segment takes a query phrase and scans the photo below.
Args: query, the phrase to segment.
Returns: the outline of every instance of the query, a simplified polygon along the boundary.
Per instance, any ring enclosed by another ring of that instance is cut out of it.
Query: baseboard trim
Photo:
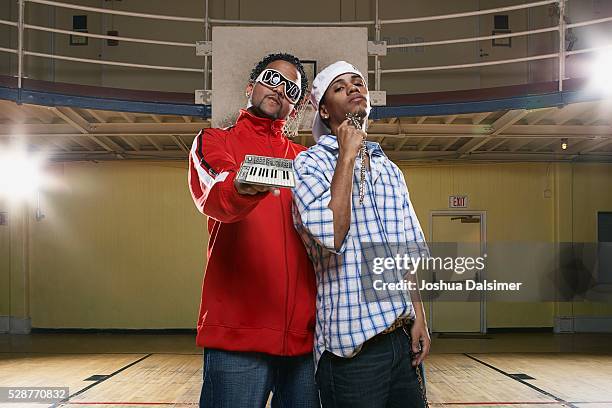
[[[506,333],[552,333],[554,328],[552,327],[509,327],[505,328],[487,328],[487,333],[491,334]]]
[[[555,325],[554,327],[555,333],[612,333],[612,316],[557,316],[555,319]]]
[[[0,333],[9,334],[29,334],[32,328],[31,325],[31,318],[23,318],[11,316],[0,316]]]
[[[150,334],[169,334],[196,335],[196,329],[184,328],[151,329],[130,329],[108,328],[46,328],[36,327],[31,329],[32,334],[33,333],[82,334],[141,334],[145,335]]]

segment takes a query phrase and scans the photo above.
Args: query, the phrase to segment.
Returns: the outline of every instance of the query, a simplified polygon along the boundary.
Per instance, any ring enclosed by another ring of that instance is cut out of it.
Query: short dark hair
[[[300,74],[301,78],[301,95],[302,99],[305,95],[308,87],[308,79],[304,70],[303,66],[298,58],[293,55],[286,53],[274,53],[267,55],[260,61],[255,65],[251,72],[250,77],[250,81],[254,82],[262,71],[271,63],[275,61],[280,60],[286,61],[294,65]]]

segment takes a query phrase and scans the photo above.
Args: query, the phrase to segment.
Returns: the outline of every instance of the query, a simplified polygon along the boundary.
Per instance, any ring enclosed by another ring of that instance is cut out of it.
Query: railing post
[[[381,29],[381,25],[379,15],[379,0],[375,0],[375,40],[380,42]],[[381,77],[379,56],[377,54],[374,58],[374,67],[375,83],[374,90],[380,90],[380,81]]]
[[[210,36],[209,29],[210,31],[209,12],[209,0],[205,0],[204,33],[204,41],[210,41]],[[204,90],[210,90],[209,77],[209,56],[205,54],[204,59]]]
[[[566,31],[565,16],[565,0],[559,0],[559,36],[558,75],[558,88],[559,92],[563,91],[563,81],[565,77],[565,53],[566,55],[565,46],[565,35]]]
[[[24,30],[24,0],[18,0],[18,89],[22,89],[23,65],[23,52]]]

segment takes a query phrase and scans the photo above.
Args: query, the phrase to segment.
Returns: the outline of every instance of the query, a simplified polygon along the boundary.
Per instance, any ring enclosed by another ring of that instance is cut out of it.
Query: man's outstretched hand
[[[234,185],[236,190],[239,194],[248,195],[255,195],[261,193],[265,193],[270,192],[277,197],[280,193],[280,190],[276,187],[266,186],[239,182],[236,180],[234,180]]]

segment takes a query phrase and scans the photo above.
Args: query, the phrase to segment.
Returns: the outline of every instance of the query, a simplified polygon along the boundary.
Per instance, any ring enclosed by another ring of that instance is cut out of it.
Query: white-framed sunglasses
[[[270,88],[275,88],[284,83],[284,95],[289,101],[291,103],[295,105],[300,99],[301,93],[301,86],[295,81],[289,79],[280,72],[271,68],[267,68],[261,72],[255,81],[260,83]]]

